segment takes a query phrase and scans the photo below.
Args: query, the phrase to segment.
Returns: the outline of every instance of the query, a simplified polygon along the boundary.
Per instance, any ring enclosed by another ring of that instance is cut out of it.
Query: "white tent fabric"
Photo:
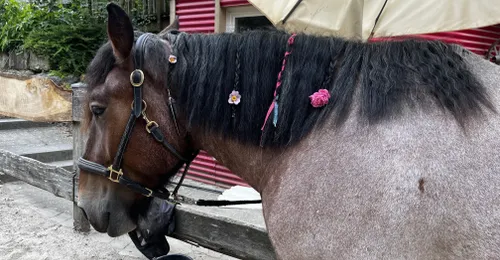
[[[497,24],[500,24],[500,0],[301,0],[250,0],[248,1],[264,14],[276,27],[284,29],[289,32],[302,32],[319,35],[333,35],[348,38],[360,39],[365,41],[372,37],[384,37],[419,34],[459,30],[475,28]]]

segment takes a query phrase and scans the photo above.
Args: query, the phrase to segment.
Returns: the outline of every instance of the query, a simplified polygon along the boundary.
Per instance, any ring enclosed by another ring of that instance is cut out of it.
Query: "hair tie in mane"
[[[283,59],[281,71],[279,72],[277,82],[274,93],[274,98],[269,108],[264,121],[263,125],[261,129],[263,131],[266,125],[268,119],[272,111],[274,110],[273,125],[276,127],[278,119],[278,103],[279,95],[276,94],[278,90],[281,85],[281,80],[283,72],[285,71],[286,63],[288,57],[291,53],[292,52],[291,48],[294,42],[294,41],[296,34],[292,34],[289,38],[288,41],[288,45]]]

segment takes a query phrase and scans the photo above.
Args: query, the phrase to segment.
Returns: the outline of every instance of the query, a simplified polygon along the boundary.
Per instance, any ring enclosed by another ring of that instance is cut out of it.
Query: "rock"
[[[79,80],[80,79],[76,76],[72,75],[67,75],[62,78],[58,76],[47,74],[49,73],[42,73],[37,75],[40,75],[38,76],[46,77],[53,81],[56,85],[61,86],[67,86],[68,88],[73,84],[78,82]]]
[[[0,73],[0,78],[3,77],[12,78],[21,80],[25,80],[31,78],[34,74],[34,72],[27,70],[11,70],[7,69],[9,70],[1,70]],[[0,84],[2,83],[0,80]]]
[[[0,53],[0,70],[5,70],[9,68],[9,55],[5,53]]]
[[[29,60],[28,65],[30,70],[38,72],[41,71],[46,71],[50,70],[50,66],[48,57],[40,56],[39,56],[32,52],[30,52],[29,56]]]
[[[62,121],[71,121],[72,110],[71,97],[72,92],[64,88],[53,83],[49,78],[38,75],[30,76],[20,76],[17,74],[2,75],[5,73],[0,71],[0,89],[3,91],[0,95],[0,114],[12,117],[21,118],[32,121],[47,121],[51,122]]]
[[[9,54],[9,68],[17,70],[26,70],[28,69],[28,65],[29,53],[25,52],[21,52],[19,53],[16,51],[10,51]]]

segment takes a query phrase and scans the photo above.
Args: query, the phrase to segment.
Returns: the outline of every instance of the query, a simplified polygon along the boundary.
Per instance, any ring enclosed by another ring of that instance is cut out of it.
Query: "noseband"
[[[81,157],[77,163],[79,168],[88,172],[108,178],[112,182],[123,185],[132,190],[147,197],[155,197],[163,199],[170,199],[170,193],[163,187],[154,189],[146,187],[140,183],[136,182],[125,176],[122,169],[123,157],[125,151],[133,129],[138,118],[142,117],[146,124],[145,130],[158,142],[179,159],[179,163],[172,169],[170,173],[175,174],[185,163],[184,171],[180,180],[173,193],[175,195],[192,161],[198,153],[198,150],[187,157],[182,155],[167,141],[163,133],[156,122],[149,119],[146,114],[147,104],[142,97],[142,86],[144,82],[144,72],[141,70],[144,57],[144,44],[151,35],[147,33],[140,36],[137,41],[134,56],[134,70],[130,76],[130,82],[133,88],[134,97],[131,114],[121,139],[112,165],[107,167],[97,163],[89,161]],[[178,133],[180,135],[177,125],[177,120],[169,90],[169,104],[172,117]]]

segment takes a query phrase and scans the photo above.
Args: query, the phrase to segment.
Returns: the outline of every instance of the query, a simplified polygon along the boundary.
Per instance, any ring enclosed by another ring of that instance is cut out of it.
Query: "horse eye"
[[[93,105],[92,107],[91,105],[91,110],[92,112],[95,116],[99,116],[103,114],[106,108],[104,107],[97,106]]]

